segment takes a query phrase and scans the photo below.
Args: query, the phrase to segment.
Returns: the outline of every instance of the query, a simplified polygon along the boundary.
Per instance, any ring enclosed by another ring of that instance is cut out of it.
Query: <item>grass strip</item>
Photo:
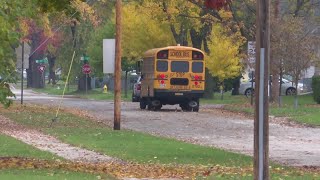
[[[269,104],[269,114],[278,117],[289,117],[289,119],[299,123],[314,126],[320,126],[320,110],[319,112],[320,105],[316,104],[313,99],[312,95],[302,95],[298,97],[298,106],[296,109],[294,106],[294,96],[282,96],[282,103],[281,107],[276,103]],[[238,96],[225,96],[224,100],[205,100],[204,102],[209,104],[213,103],[226,104],[225,109],[230,111],[241,112],[253,116],[254,112],[254,106],[250,106],[250,98],[246,98],[242,95]],[[227,103],[222,102],[224,101]],[[241,106],[238,105],[241,104]]]
[[[39,150],[32,146],[24,143],[11,137],[4,135],[0,134],[0,143],[1,141],[0,150],[0,157],[25,157],[43,159],[52,160],[57,159],[62,160],[64,159],[60,157],[48,152]]]
[[[71,168],[77,171],[83,171],[80,169],[90,170],[97,173],[108,173],[118,177],[150,177],[161,178],[170,177],[191,178],[198,177],[198,179],[208,176],[207,179],[252,179],[252,159],[249,157],[214,149],[189,144],[165,138],[160,138],[140,133],[124,130],[118,131],[114,131],[100,123],[93,122],[78,116],[75,116],[64,112],[58,123],[52,128],[48,128],[50,121],[49,116],[53,115],[48,108],[44,107],[32,106],[34,107],[12,107],[10,110],[0,109],[0,112],[20,123],[43,131],[58,137],[64,141],[73,144],[95,150],[127,160],[132,160],[143,164],[114,162],[110,164],[101,164],[92,166],[88,164],[81,164],[72,165]],[[294,168],[285,168],[276,166],[270,169],[271,176],[276,178],[293,179],[314,179],[319,178],[318,169],[311,171],[301,170]],[[173,159],[172,152],[178,152]],[[61,167],[70,166],[61,164],[57,167]],[[161,163],[166,165],[160,165]]]
[[[110,180],[115,179],[110,176],[104,175],[99,175],[80,172],[69,171],[52,169],[3,169],[1,170],[0,171],[0,179],[21,180],[22,178],[28,180],[38,180],[42,179],[49,180],[66,179],[71,180],[80,180],[78,179],[85,180],[101,179]]]
[[[223,150],[186,143],[172,139],[158,137],[128,130],[115,131],[101,123],[94,122],[68,113],[62,113],[58,121],[54,124],[52,128],[48,127],[54,114],[50,108],[40,107],[12,107],[7,110],[2,109],[1,111],[8,117],[13,120],[30,128],[35,128],[54,136],[67,143],[86,148],[95,150],[118,158],[141,163],[181,164],[209,165],[242,166],[246,166],[252,164],[252,157],[229,152]]]

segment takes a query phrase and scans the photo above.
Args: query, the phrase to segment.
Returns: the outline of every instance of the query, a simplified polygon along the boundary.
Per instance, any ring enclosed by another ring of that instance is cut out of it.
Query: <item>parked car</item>
[[[298,83],[298,92],[295,87],[295,85],[290,81],[282,78],[281,95],[294,95],[297,93],[299,94],[303,92],[304,91],[304,87],[302,83]],[[254,88],[255,84],[253,79],[253,89],[252,86],[252,80],[247,81],[249,82],[244,82],[240,84],[239,93],[247,96],[247,97],[251,96],[252,93],[254,93]]]
[[[141,83],[141,76],[139,76],[137,80],[134,84],[133,87],[132,98],[132,102],[139,102],[140,100]]]

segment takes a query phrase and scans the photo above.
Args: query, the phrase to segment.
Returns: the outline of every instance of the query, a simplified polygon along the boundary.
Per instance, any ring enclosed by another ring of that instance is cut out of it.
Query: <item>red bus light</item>
[[[196,51],[192,51],[192,59],[195,60],[203,60],[204,58],[203,54],[200,52]]]
[[[161,80],[160,83],[163,84],[165,83],[164,80]]]
[[[198,84],[197,80],[196,82],[194,82],[195,85],[199,85]]]
[[[165,77],[165,74],[161,74],[158,76],[162,79],[166,78]]]
[[[168,50],[164,50],[159,52],[157,54],[157,59],[168,59]]]

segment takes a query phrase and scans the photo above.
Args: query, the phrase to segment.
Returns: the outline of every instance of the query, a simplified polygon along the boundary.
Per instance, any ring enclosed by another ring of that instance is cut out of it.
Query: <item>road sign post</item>
[[[91,72],[91,68],[89,64],[84,64],[82,67],[82,71],[85,75],[86,80],[85,78],[85,83],[86,95],[87,93],[87,88],[88,90],[87,85],[88,74],[92,73]]]
[[[23,103],[23,87],[24,89],[23,85],[24,81],[23,75],[24,71],[24,42],[22,42],[22,54],[21,58],[22,56],[21,71],[21,106]]]
[[[43,64],[42,64],[38,66],[38,71],[41,73],[42,77],[43,84],[45,87],[45,74],[44,74],[46,66]]]

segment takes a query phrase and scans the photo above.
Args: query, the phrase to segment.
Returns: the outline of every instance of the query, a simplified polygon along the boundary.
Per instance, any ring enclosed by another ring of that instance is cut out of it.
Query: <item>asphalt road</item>
[[[130,129],[166,137],[171,137],[177,139],[207,146],[211,146],[249,155],[253,155],[253,119],[247,118],[241,115],[227,112],[221,109],[220,105],[201,105],[199,112],[182,112],[178,106],[164,106],[161,111],[157,111],[139,110],[139,103],[123,102],[121,105],[121,128]],[[315,166],[320,167],[320,128],[314,128],[298,126],[292,126],[278,122],[274,120],[270,123],[269,148],[269,154],[271,161],[277,162],[285,165],[296,166]],[[64,98],[62,102],[62,107],[66,108],[79,109],[85,111],[96,118],[112,126],[113,122],[114,105],[112,101],[98,101],[75,98]],[[30,91],[25,91],[24,102],[57,106],[61,102],[61,98],[57,96],[48,96],[44,94],[36,94]],[[17,95],[17,100],[20,101],[19,91],[16,91]]]

